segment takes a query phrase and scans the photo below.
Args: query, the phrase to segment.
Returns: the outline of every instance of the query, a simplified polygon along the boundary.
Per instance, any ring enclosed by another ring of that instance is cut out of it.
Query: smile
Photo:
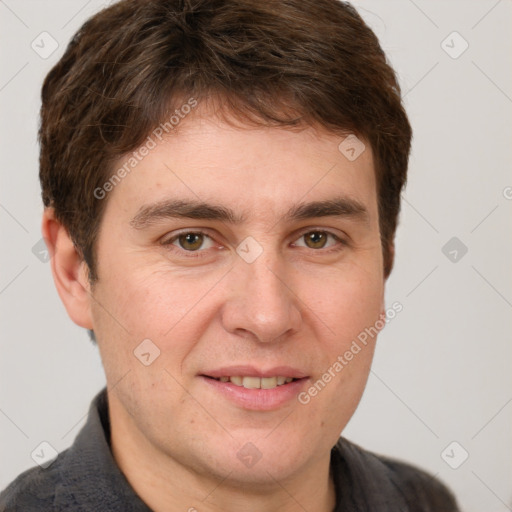
[[[224,383],[230,382],[234,385],[248,389],[271,389],[290,383],[296,379],[290,377],[280,376],[267,377],[241,376],[222,376],[224,377],[214,378],[214,379]]]

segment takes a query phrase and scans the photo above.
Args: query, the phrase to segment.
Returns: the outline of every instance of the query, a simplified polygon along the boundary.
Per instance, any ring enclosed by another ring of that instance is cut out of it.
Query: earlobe
[[[90,303],[91,299],[90,292],[90,286],[87,276],[87,265],[78,252],[65,227],[55,217],[54,209],[50,207],[44,210],[42,224],[42,233],[49,251],[52,273],[58,293],[72,321],[83,328],[93,329]]]

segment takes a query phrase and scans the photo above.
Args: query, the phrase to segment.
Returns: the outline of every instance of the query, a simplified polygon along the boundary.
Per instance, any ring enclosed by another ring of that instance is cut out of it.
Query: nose
[[[282,340],[285,336],[300,331],[302,320],[300,308],[300,300],[294,292],[291,275],[279,261],[279,257],[270,255],[262,257],[251,263],[240,260],[230,274],[229,295],[222,308],[222,322],[224,327],[228,332],[252,338],[260,342],[267,343]]]

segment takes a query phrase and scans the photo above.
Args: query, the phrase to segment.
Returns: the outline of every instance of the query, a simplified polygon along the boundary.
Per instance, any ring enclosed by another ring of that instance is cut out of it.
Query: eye
[[[334,234],[326,231],[314,230],[315,231],[310,231],[301,235],[297,242],[292,245],[296,246],[305,247],[312,249],[321,249],[328,248],[334,246],[338,244],[342,245],[346,245],[344,241],[340,238]],[[329,243],[329,239],[334,242]]]
[[[206,233],[200,232],[185,232],[178,234],[162,243],[167,246],[172,245],[178,247],[178,248],[188,252],[196,252],[202,249],[208,249],[214,246],[212,239]]]

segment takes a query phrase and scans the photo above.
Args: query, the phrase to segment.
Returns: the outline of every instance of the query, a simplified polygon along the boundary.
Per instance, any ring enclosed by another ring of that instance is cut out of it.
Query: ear
[[[42,224],[42,233],[49,251],[52,273],[57,290],[69,316],[75,324],[87,329],[92,329],[92,320],[90,304],[91,299],[87,265],[76,249],[65,227],[56,219],[54,209],[49,207],[44,210]]]
[[[394,266],[395,250],[394,239],[388,243],[387,250],[384,259],[384,280],[387,280]]]
[[[384,278],[384,282],[386,282],[390,274],[393,267],[395,254],[395,248],[394,241],[391,241],[388,245],[386,258],[386,262]],[[385,320],[386,316],[386,311],[384,294],[383,294],[381,306],[380,318]]]

